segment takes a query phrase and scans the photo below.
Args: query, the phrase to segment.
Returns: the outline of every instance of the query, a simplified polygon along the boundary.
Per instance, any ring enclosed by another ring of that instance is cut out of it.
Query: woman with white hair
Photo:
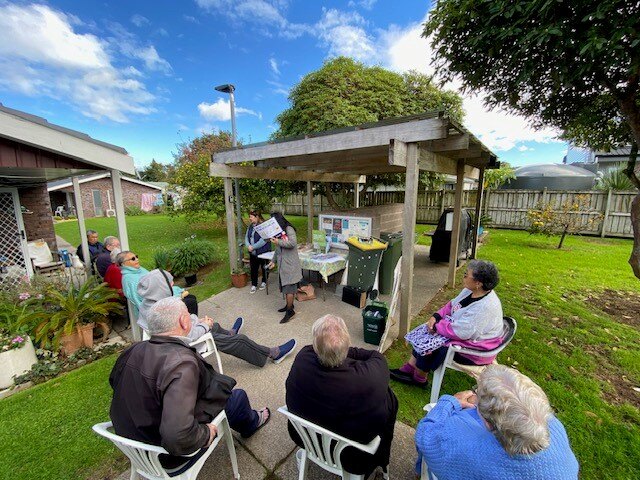
[[[440,480],[491,478],[495,480],[510,479],[544,480],[577,479],[579,466],[570,446],[566,431],[561,423],[553,414],[547,397],[540,387],[527,377],[514,369],[499,365],[489,365],[480,376],[476,391],[463,391],[453,396],[443,395],[436,405],[419,423],[416,432],[416,445],[419,456],[416,469],[419,475],[423,457],[430,472]]]

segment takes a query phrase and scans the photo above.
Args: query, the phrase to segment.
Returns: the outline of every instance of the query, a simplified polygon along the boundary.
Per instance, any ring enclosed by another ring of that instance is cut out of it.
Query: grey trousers
[[[217,347],[220,351],[244,360],[253,365],[261,367],[265,365],[270,353],[270,348],[258,344],[243,334],[230,335],[230,332],[221,327],[218,323],[214,323],[210,331],[213,337]]]

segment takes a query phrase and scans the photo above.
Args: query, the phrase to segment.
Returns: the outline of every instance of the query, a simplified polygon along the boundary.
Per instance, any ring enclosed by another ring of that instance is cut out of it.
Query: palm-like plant
[[[112,301],[119,298],[118,294],[104,283],[100,284],[92,277],[83,285],[78,288],[70,285],[66,291],[59,291],[55,289],[51,289],[46,292],[45,303],[51,307],[47,311],[40,314],[41,320],[35,329],[36,340],[45,345],[51,344],[54,348],[58,348],[62,336],[71,334],[80,327],[94,322],[106,330],[104,319],[107,315],[121,311],[122,307],[118,302]]]
[[[612,169],[607,171],[598,182],[596,186],[597,190],[629,191],[636,189],[633,183],[625,173],[623,168],[618,168],[616,169]]]

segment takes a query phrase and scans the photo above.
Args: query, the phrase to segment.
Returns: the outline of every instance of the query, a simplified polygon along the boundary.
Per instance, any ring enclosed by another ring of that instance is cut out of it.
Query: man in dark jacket
[[[369,476],[378,465],[386,469],[389,462],[390,450],[398,405],[397,399],[389,387],[389,372],[386,360],[381,354],[375,351],[351,347],[349,334],[343,319],[332,315],[325,315],[313,324],[313,346],[309,345],[302,348],[294,361],[286,383],[286,403],[289,411],[333,432],[358,442],[368,443],[380,434],[381,440],[380,446],[373,456],[352,448],[345,449],[341,456],[343,467],[352,474]],[[289,423],[289,434],[296,444],[303,447],[301,439]]]
[[[118,238],[114,236],[108,236],[104,239],[103,250],[96,256],[95,263],[97,272],[101,278],[105,278],[106,272],[108,268],[112,263],[111,252],[115,250],[121,251],[121,246],[120,242]]]
[[[230,426],[245,438],[252,435],[270,419],[270,412],[268,408],[256,411],[251,408],[247,395],[243,390],[233,388],[237,382],[232,378],[218,373],[189,345],[186,336],[191,326],[191,320],[186,307],[179,298],[171,297],[159,301],[152,307],[148,317],[151,340],[137,343],[125,350],[118,359],[111,373],[109,381],[114,391],[110,412],[110,416],[116,433],[127,438],[164,447],[171,455],[161,455],[160,460],[166,468],[182,468],[194,463],[206,450],[216,437],[218,429],[210,423],[224,408],[228,418]],[[199,455],[187,458],[182,457],[200,450]]]

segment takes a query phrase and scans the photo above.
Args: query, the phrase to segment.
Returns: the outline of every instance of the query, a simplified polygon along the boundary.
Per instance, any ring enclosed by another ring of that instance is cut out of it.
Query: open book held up
[[[263,239],[268,240],[272,238],[278,238],[285,233],[283,231],[278,223],[275,218],[271,218],[255,226],[254,229]]]

